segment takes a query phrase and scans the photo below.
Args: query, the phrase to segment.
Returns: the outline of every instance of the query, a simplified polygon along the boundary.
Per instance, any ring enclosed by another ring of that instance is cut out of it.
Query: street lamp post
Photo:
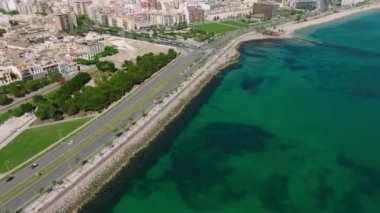
[[[0,208],[1,206],[0,210],[1,210],[1,208],[4,213],[7,212],[6,207],[5,209],[4,203],[0,202]]]
[[[68,158],[69,168],[70,168],[70,172],[73,172],[73,168],[70,158]]]
[[[69,156],[66,155],[66,153],[61,154],[67,159],[64,161],[67,161],[69,165],[70,172],[74,171],[73,170],[73,166],[72,168],[71,162]]]
[[[61,133],[62,129],[59,129],[58,134],[59,132],[60,141],[62,138],[62,134]]]
[[[11,161],[7,160],[5,161],[5,165],[9,174],[10,171],[8,163]]]

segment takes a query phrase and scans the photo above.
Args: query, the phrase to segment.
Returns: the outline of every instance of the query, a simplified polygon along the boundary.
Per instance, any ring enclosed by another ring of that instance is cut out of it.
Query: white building
[[[5,10],[16,10],[16,7],[15,0],[0,0],[0,8],[4,9]]]
[[[5,85],[6,85],[15,81],[22,79],[21,73],[19,71],[15,66],[0,66],[0,86]]]
[[[359,3],[364,2],[364,0],[342,0],[341,2],[341,6],[344,7],[350,7],[354,6]]]
[[[88,7],[92,4],[92,0],[74,0],[71,4],[76,15],[84,15],[82,14],[88,15],[89,13]]]
[[[81,58],[89,59],[93,57],[96,54],[104,50],[104,46],[102,43],[95,41],[82,41],[84,42],[80,42],[76,43],[76,48],[83,53],[82,57]]]

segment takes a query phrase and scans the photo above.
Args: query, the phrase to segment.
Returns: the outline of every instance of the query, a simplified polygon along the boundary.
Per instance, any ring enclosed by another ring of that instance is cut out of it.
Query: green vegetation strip
[[[122,112],[121,116],[119,116],[113,120],[111,125],[114,125],[131,115],[133,111],[137,109],[145,102],[151,98],[167,85],[170,81],[174,80],[175,77],[182,71],[187,67],[191,65],[201,54],[202,53],[199,53],[194,55],[191,59],[187,61],[188,62],[179,67],[169,76],[155,88],[151,90],[147,93],[137,102],[123,112]]]
[[[0,162],[7,162],[0,164],[0,173],[7,172],[7,167],[8,165],[10,170],[11,170],[42,151],[70,133],[81,126],[85,123],[91,119],[89,118],[84,118],[71,121],[63,122],[45,126],[33,128],[28,129],[23,132],[7,145],[0,150]]]
[[[236,21],[223,21],[219,23],[230,25],[241,28],[246,27],[249,25],[247,24],[242,22]]]
[[[112,128],[112,126],[124,119],[127,118],[145,102],[151,98],[165,86],[169,82],[173,80],[185,67],[191,65],[202,53],[197,53],[193,57],[180,67],[177,68],[174,73],[166,78],[159,86],[147,93],[137,102],[136,102],[119,116],[106,124],[95,133],[90,135],[81,142],[75,146],[64,155],[57,158],[50,164],[43,168],[40,172],[43,176],[49,173],[60,166],[64,162],[68,159],[70,159],[76,155],[82,150],[93,142],[96,138]],[[40,176],[34,176],[21,183],[11,190],[6,193],[6,195],[0,198],[0,202],[4,203],[8,201],[23,191],[29,186],[38,180]]]
[[[236,30],[237,28],[233,26],[228,26],[223,24],[215,23],[206,23],[204,24],[194,25],[192,28],[205,32],[217,34],[226,32]]]
[[[10,113],[6,112],[7,113],[0,114],[0,124],[2,124],[12,117],[12,115]]]

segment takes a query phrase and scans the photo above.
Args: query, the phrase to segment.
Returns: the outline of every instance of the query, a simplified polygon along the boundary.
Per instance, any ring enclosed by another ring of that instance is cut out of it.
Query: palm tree
[[[53,190],[54,188],[54,187],[58,185],[57,190],[59,187],[59,186],[61,183],[59,180],[53,179],[51,183]]]
[[[125,132],[129,131],[130,126],[129,128],[128,124],[124,129]]]
[[[38,193],[40,194],[41,197],[45,192],[45,189],[42,187],[38,189]],[[41,202],[43,202],[44,199],[43,198]]]
[[[45,190],[42,186],[41,188],[38,189],[38,193],[41,195],[43,195]]]
[[[133,117],[130,117],[128,118],[131,125],[132,127],[135,123],[135,122]]]
[[[129,117],[128,119],[130,122],[133,121],[133,117]]]
[[[58,181],[54,179],[51,181],[51,183],[54,189],[54,186],[58,184]]]
[[[114,138],[118,139],[119,134],[119,130],[116,126],[115,129],[114,127],[112,131],[113,135],[113,139],[116,139]],[[116,144],[118,141],[119,140],[116,140]]]
[[[81,172],[84,166],[88,161],[89,160],[83,160],[82,162],[81,160],[81,165],[80,172]]]
[[[76,157],[75,160],[75,165],[79,163],[80,162],[80,158],[78,157]]]

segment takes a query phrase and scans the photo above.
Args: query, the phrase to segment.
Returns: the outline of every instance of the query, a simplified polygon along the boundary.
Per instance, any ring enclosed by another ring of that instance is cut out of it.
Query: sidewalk
[[[33,115],[27,113],[27,114],[17,118],[12,118],[4,123],[4,124],[0,125],[0,149],[1,149],[14,139],[32,124],[37,118]]]

